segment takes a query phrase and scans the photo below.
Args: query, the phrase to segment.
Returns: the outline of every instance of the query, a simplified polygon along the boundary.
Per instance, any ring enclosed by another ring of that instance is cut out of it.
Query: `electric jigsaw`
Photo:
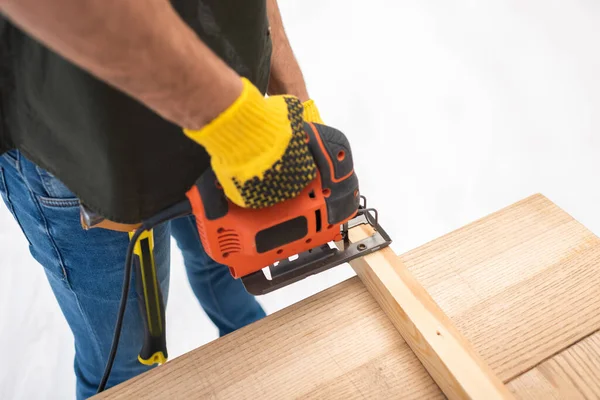
[[[305,122],[306,140],[317,165],[317,177],[296,197],[263,209],[252,209],[239,207],[227,199],[213,172],[209,170],[202,175],[187,193],[205,251],[216,261],[228,266],[233,277],[241,279],[247,291],[255,295],[262,295],[349,261],[354,258],[376,250],[390,243],[390,239],[378,225],[376,210],[366,208],[366,198],[360,195],[358,180],[354,169],[351,149],[348,140],[341,132],[328,126]],[[359,223],[370,223],[376,228],[374,236],[358,243],[350,244],[347,237],[348,227]],[[344,247],[341,251],[329,243],[344,241]]]
[[[144,364],[163,364],[167,358],[164,307],[151,250],[153,246],[152,228],[161,223],[190,214],[194,214],[202,246],[212,259],[229,267],[232,277],[241,280],[247,291],[254,295],[263,295],[385,247],[391,243],[391,239],[379,224],[377,210],[367,207],[366,198],[360,193],[358,179],[355,172],[350,144],[343,133],[329,126],[304,122],[305,139],[317,166],[317,177],[294,198],[260,209],[243,208],[228,200],[212,169],[205,171],[187,192],[185,200],[142,222],[135,232],[130,233],[130,241],[125,264],[125,274],[121,302],[111,350],[99,392],[103,390],[111,370],[118,344],[122,322],[127,300],[132,263],[136,271],[139,301],[146,328],[144,342],[138,358]],[[347,230],[359,224],[368,224],[373,227],[374,234],[358,242],[350,243]],[[86,228],[101,223],[102,219],[82,206],[82,222]],[[338,249],[334,242],[342,243]]]

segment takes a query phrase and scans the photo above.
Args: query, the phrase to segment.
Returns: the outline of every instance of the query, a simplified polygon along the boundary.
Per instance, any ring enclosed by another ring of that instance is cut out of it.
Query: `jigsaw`
[[[318,167],[317,177],[296,197],[264,209],[251,209],[238,207],[226,198],[213,172],[208,170],[187,193],[204,247],[211,258],[229,267],[233,277],[241,279],[248,292],[258,296],[281,288],[309,276],[326,270],[390,244],[390,239],[377,223],[377,211],[366,207],[366,198],[360,194],[357,176],[354,170],[351,148],[347,139],[340,131],[324,125],[305,123],[306,140]],[[375,227],[375,236],[350,245],[347,235],[349,227],[360,223],[369,223]],[[341,241],[344,245],[340,251],[331,243]]]

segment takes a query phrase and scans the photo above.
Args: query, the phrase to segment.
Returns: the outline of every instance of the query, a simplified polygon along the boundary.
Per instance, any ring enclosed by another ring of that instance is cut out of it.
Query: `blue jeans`
[[[74,335],[75,345],[74,369],[77,377],[77,398],[86,398],[94,394],[101,378],[110,347],[120,298],[125,254],[129,239],[127,233],[99,229],[83,230],[80,224],[79,201],[58,179],[29,161],[17,150],[0,156],[0,194],[28,241],[31,254],[42,265],[63,313]],[[188,278],[194,293],[205,311],[219,330],[221,336],[266,316],[254,297],[246,292],[240,281],[232,278],[227,267],[211,260],[202,248],[193,217],[183,217],[155,228],[155,259],[164,297],[167,302],[169,284],[170,234],[174,237],[183,255]],[[108,387],[118,384],[151,368],[143,365],[137,359],[143,337],[143,323],[136,300],[135,282],[132,282],[120,343]]]

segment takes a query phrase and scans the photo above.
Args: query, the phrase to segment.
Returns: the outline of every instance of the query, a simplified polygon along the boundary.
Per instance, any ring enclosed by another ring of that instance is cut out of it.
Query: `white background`
[[[600,3],[593,0],[569,1],[546,0],[478,2],[470,1],[361,1],[289,0],[280,2],[288,34],[305,74],[311,95],[315,99],[326,122],[344,131],[350,138],[363,193],[380,211],[382,223],[395,240],[393,247],[399,254],[532,194],[541,192],[599,235],[600,231],[600,112]],[[2,360],[0,367],[0,398],[72,398],[74,391],[72,338],[40,267],[31,259],[24,239],[4,206],[0,206],[0,337]],[[217,332],[196,302],[186,281],[181,256],[174,250],[168,316],[168,346],[174,357],[216,338]],[[352,275],[349,267],[341,267],[260,299],[269,314]]]

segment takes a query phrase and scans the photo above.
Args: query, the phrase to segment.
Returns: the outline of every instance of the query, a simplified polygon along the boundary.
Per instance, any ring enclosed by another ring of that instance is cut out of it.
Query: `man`
[[[96,392],[110,348],[123,274],[123,260],[128,241],[126,228],[181,200],[188,187],[211,165],[230,200],[243,207],[264,207],[294,196],[314,177],[316,168],[305,144],[299,114],[309,121],[321,122],[286,37],[275,0],[0,0],[0,51],[1,59],[0,114],[0,195],[28,238],[32,255],[43,266],[56,297],[74,335],[76,352],[77,398],[86,398]],[[185,217],[155,228],[155,256],[163,293],[167,297],[169,276],[169,238],[172,234],[183,253],[190,284],[202,306],[223,335],[265,316],[260,306],[229,273],[226,267],[210,260],[202,248],[192,217]],[[108,387],[113,386],[148,369],[136,360],[142,338],[142,320],[136,304],[128,304],[121,340]],[[116,228],[83,230],[80,223],[79,203],[111,220]]]

